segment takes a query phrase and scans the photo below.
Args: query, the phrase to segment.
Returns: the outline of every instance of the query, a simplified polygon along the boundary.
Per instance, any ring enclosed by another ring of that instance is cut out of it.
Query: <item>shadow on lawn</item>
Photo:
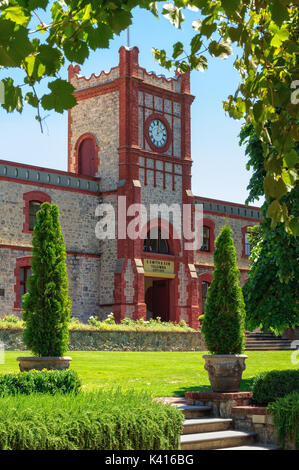
[[[203,392],[212,391],[211,386],[206,385],[202,385],[197,387],[196,386],[192,387],[184,387],[174,391],[172,396],[182,397],[183,395],[184,397],[186,392],[198,391]],[[243,379],[241,382],[240,387],[240,391],[252,391],[253,379],[254,378],[249,378],[251,379]]]

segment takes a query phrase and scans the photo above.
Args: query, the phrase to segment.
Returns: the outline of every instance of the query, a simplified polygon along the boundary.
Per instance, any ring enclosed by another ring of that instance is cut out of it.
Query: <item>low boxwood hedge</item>
[[[71,369],[69,370],[57,370],[49,371],[45,370],[39,371],[34,370],[29,372],[12,373],[0,375],[0,396],[21,394],[42,393],[54,394],[57,393],[76,393],[80,390],[81,382],[76,371]]]
[[[147,393],[133,391],[123,392],[116,390],[112,391],[81,392],[77,394],[55,394],[8,395],[1,398],[0,403],[0,450],[135,450],[170,450],[179,449],[180,441],[184,420],[182,412],[170,405],[165,405],[155,400]]]
[[[299,370],[273,370],[268,372],[263,372],[257,375],[253,380],[252,393],[253,393],[252,397],[253,401],[257,404],[266,406],[269,403],[274,401],[278,398],[281,398],[294,391],[299,391]]]

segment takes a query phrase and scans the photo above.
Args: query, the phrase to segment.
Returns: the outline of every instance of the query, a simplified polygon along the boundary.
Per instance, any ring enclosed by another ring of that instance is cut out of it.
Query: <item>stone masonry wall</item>
[[[51,203],[58,205],[60,213],[60,222],[67,250],[72,251],[77,251],[89,253],[99,253],[99,242],[95,235],[95,227],[96,223],[95,210],[99,202],[99,197],[83,193],[71,191],[66,191],[47,187],[17,183],[8,181],[0,181],[0,205],[1,209],[0,232],[0,245],[3,244],[22,246],[31,246],[32,235],[27,233],[22,232],[25,219],[23,212],[24,205],[23,194],[32,191],[40,191],[45,193],[51,197]]]
[[[161,332],[139,331],[103,331],[81,330],[70,330],[70,336],[69,351],[203,351],[205,348],[201,333],[195,332]],[[4,349],[8,351],[19,350],[26,350],[23,341],[23,330],[19,329],[0,329],[0,343],[4,344]]]
[[[99,149],[99,164],[97,176],[101,177],[101,191],[115,189],[119,179],[118,164],[119,130],[119,93],[115,91],[109,93],[89,98],[78,102],[77,106],[72,109],[71,114],[70,156],[70,166],[69,171],[75,172],[75,145],[80,136],[86,133],[94,135]]]
[[[248,258],[243,258],[242,256],[243,246],[242,241],[243,239],[242,228],[251,225],[255,225],[258,223],[250,220],[233,218],[211,214],[205,214],[204,212],[204,217],[212,220],[215,224],[215,240],[227,220],[233,232],[233,238],[236,250],[237,262],[239,269],[249,269],[249,263]],[[213,253],[197,252],[195,254],[195,264],[202,265],[213,266]]]

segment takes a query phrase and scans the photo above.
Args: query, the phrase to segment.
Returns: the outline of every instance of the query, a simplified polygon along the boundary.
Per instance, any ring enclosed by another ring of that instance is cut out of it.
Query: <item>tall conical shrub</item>
[[[68,327],[71,311],[71,304],[68,294],[68,281],[65,261],[66,253],[64,241],[59,221],[59,211],[57,206],[45,202],[37,213],[37,222],[34,229],[32,241],[33,255],[31,262],[32,274],[28,281],[28,291],[23,298],[23,318],[26,323],[24,334],[24,344],[37,356],[62,356],[67,350],[69,338]]]
[[[225,225],[222,229],[216,240],[216,248],[214,254],[214,276],[208,291],[202,330],[208,350],[213,354],[240,354],[244,351],[245,341],[244,327],[245,321],[245,306],[241,287],[239,285],[239,271],[237,267],[236,254],[234,243],[232,237],[232,231],[229,225]]]

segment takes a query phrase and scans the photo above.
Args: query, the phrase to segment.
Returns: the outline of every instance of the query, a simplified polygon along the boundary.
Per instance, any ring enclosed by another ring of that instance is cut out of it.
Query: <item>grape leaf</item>
[[[64,80],[60,79],[56,79],[55,81],[49,83],[48,87],[52,92],[43,96],[41,100],[41,103],[44,109],[49,110],[53,109],[59,113],[63,113],[63,111],[72,107],[76,104],[76,100],[73,94],[74,88],[70,83]]]

